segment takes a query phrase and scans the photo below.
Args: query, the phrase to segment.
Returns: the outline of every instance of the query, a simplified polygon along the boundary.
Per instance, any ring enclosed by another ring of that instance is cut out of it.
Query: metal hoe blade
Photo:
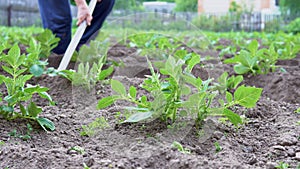
[[[58,71],[61,71],[66,69],[76,48],[87,26],[86,20],[79,25],[79,26],[68,47],[64,56],[63,57],[61,62],[58,68]],[[89,10],[91,14],[92,14],[95,8],[97,1],[98,0],[91,0],[91,1],[89,5]]]

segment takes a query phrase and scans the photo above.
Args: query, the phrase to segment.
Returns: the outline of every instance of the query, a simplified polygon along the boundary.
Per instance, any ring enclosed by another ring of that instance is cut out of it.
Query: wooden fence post
[[[12,9],[12,5],[10,4],[7,8],[7,26],[9,26],[10,28],[11,24],[11,17]]]

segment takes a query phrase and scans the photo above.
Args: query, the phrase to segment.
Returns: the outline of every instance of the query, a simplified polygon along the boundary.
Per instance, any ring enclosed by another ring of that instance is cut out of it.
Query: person
[[[53,49],[52,52],[58,55],[63,55],[65,52],[71,40],[72,32],[72,18],[70,4],[70,0],[38,0],[38,1],[43,27],[51,30],[56,36],[60,38],[58,46]],[[114,5],[115,0],[98,0],[94,10],[93,14],[90,14],[86,0],[75,0],[76,5],[78,9],[77,16],[78,21],[77,22],[77,27],[84,21],[86,21],[88,26],[85,31],[77,47],[77,49],[84,44],[88,43],[89,39],[102,27],[103,23],[108,15],[111,11]]]

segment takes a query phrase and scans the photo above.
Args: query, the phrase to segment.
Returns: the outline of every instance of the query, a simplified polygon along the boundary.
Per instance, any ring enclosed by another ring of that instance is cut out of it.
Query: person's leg
[[[40,13],[42,19],[43,27],[51,30],[56,36],[60,38],[60,41],[57,47],[53,49],[53,52],[59,54],[63,54],[66,50],[71,40],[71,34],[72,20],[70,7],[69,0],[38,0]]]
[[[93,34],[98,32],[98,30],[102,27],[103,23],[108,15],[111,11],[114,5],[115,1],[116,0],[103,0],[99,3],[97,3],[92,16],[93,16],[92,23],[91,21],[91,26],[88,26],[83,35],[80,41],[78,46],[80,46],[88,42],[88,41],[93,35]]]

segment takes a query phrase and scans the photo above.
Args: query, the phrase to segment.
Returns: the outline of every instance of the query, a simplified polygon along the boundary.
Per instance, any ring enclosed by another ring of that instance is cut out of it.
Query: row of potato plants
[[[135,104],[135,107],[126,107],[133,113],[123,122],[136,122],[152,118],[159,118],[163,121],[167,122],[169,121],[174,122],[180,117],[192,114],[198,127],[207,116],[224,116],[236,126],[243,122],[239,115],[232,111],[234,106],[238,105],[248,108],[254,107],[261,94],[262,89],[240,85],[243,79],[243,76],[229,76],[225,71],[216,82],[212,79],[204,80],[193,75],[192,71],[195,65],[200,64],[202,59],[198,54],[188,51],[181,46],[180,40],[162,36],[158,34],[140,34],[129,37],[130,42],[128,46],[138,48],[142,55],[148,58],[155,56],[166,60],[166,62],[157,62],[153,63],[148,60],[149,69],[151,70],[151,75],[147,75],[142,87],[148,94],[137,98],[137,88],[131,85],[128,90],[121,82],[111,79],[110,82],[112,88],[117,94],[101,99],[98,104],[99,109],[104,108],[111,105],[118,100],[125,100]],[[67,70],[62,72],[58,72],[53,69],[46,69],[47,62],[40,59],[48,57],[52,49],[57,45],[58,40],[50,31],[46,30],[29,38],[18,38],[17,42],[28,46],[26,54],[21,54],[18,45],[14,45],[12,41],[6,41],[1,45],[0,52],[1,52],[0,61],[4,64],[1,68],[9,74],[8,76],[0,75],[0,82],[5,84],[7,91],[5,97],[1,95],[1,102],[6,104],[1,105],[1,115],[8,119],[23,118],[34,120],[38,122],[45,130],[49,129],[54,131],[54,124],[49,120],[38,116],[43,110],[32,101],[33,94],[36,93],[41,97],[46,99],[53,105],[53,101],[47,93],[48,88],[42,87],[37,85],[33,86],[27,83],[33,76],[38,76],[51,73],[62,75],[72,81],[74,85],[85,86],[89,91],[97,82],[106,79],[113,71],[113,67],[118,63],[114,63],[107,69],[103,70],[104,64],[107,64],[107,52],[109,45],[109,39],[105,38],[99,38],[91,43],[90,46],[84,46],[77,57],[80,62],[77,71]],[[277,42],[271,44],[269,48],[259,48],[259,43],[255,41],[236,43],[242,49],[239,51],[233,50],[235,57],[224,61],[227,63],[236,63],[234,69],[237,74],[251,73],[256,74],[265,73],[276,68],[275,64],[282,54],[282,50],[290,54],[286,58],[293,58],[298,51],[298,44],[299,38],[293,38],[289,35],[285,35],[292,40],[286,40],[282,43]],[[286,43],[294,43],[291,49],[284,48]],[[219,95],[224,95],[223,99],[220,99]],[[281,39],[275,36],[274,39]],[[234,42],[239,42],[242,40],[237,40]],[[3,52],[8,49],[8,52]]]

